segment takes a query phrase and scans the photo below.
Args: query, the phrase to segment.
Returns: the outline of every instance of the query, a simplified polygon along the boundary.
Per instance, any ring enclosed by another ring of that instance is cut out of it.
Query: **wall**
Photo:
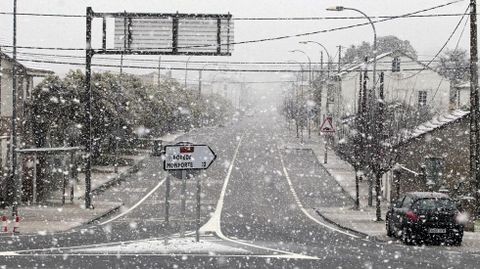
[[[444,185],[450,192],[454,196],[461,194],[465,183],[468,179],[469,171],[469,117],[467,115],[458,120],[443,126],[417,138],[412,139],[409,143],[402,145],[397,148],[399,157],[397,161],[400,164],[411,170],[418,172],[422,171],[422,165],[426,157],[435,157],[442,158],[444,162],[444,168],[442,177]],[[400,184],[400,193],[412,191],[428,191],[424,177],[416,177],[403,170],[399,170],[398,177]],[[396,186],[392,186],[392,191],[395,192]],[[433,190],[438,191],[439,185]]]
[[[379,59],[377,65],[377,80],[379,80],[381,71],[385,69],[385,82],[384,86],[385,98],[387,102],[396,101],[401,101],[416,107],[418,106],[418,92],[422,90],[427,91],[427,105],[430,105],[431,112],[436,113],[442,113],[448,110],[450,86],[449,81],[430,69],[426,69],[419,73],[416,71],[407,71],[413,69],[415,70],[424,68],[424,66],[405,56],[399,55],[401,63],[401,72],[391,72],[393,55]],[[340,113],[336,117],[344,117],[354,114],[357,108],[359,84],[359,69],[342,75],[341,92],[341,96],[337,105]],[[370,65],[368,74],[372,81],[372,65]],[[369,82],[367,88],[371,88],[371,82]],[[377,82],[377,95],[379,85]]]

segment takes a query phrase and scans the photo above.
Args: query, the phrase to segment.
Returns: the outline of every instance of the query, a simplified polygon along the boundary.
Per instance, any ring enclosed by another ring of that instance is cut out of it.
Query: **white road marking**
[[[278,149],[278,153],[280,157],[280,159],[285,177],[286,177],[289,187],[292,193],[297,204],[303,213],[309,218],[318,224],[319,224],[329,229],[346,235],[355,238],[360,238],[357,236],[349,233],[336,228],[321,222],[311,215],[303,206],[294,188],[285,165],[280,149]]]
[[[274,253],[273,255],[237,254],[227,255],[217,254],[214,256],[218,257],[252,257],[285,259],[301,259],[318,260],[318,257],[310,256],[271,248],[252,244],[247,242],[231,239],[225,236],[221,230],[220,220],[223,207],[226,190],[234,165],[241,143],[245,134],[243,134],[239,141],[237,146],[225,179],[215,212],[208,222],[200,228],[200,232],[205,233],[211,232],[217,235],[220,239],[234,243],[254,248],[270,251]],[[0,256],[51,256],[66,255],[63,253],[58,254],[52,253],[32,253],[32,251],[74,250],[90,247],[109,246],[117,244],[123,244],[132,242],[156,240],[165,238],[152,238],[147,240],[138,240],[92,244],[79,246],[44,249],[37,249],[0,252]],[[125,215],[140,205],[160,187],[165,182],[166,178],[160,182],[144,197],[133,206],[126,211],[116,217],[99,224],[103,225],[113,221]],[[210,254],[175,254],[171,253],[167,254],[155,253],[133,253],[131,254],[121,254],[121,256],[137,256],[141,255],[150,256],[200,256],[210,256]],[[102,253],[94,253],[90,254],[80,253],[68,253],[69,256],[118,256],[118,254]],[[185,235],[193,235],[195,232],[190,232]]]
[[[6,251],[4,252],[0,252],[0,256],[16,256],[21,255],[17,253],[12,251]]]
[[[285,255],[289,255],[287,257],[294,259],[310,259],[315,260],[319,259],[318,257],[310,256],[305,255],[271,248],[267,247],[261,246],[256,245],[242,241],[231,239],[224,235],[221,229],[221,216],[223,208],[224,203],[224,199],[226,192],[227,187],[241,143],[245,135],[244,133],[239,141],[235,151],[226,176],[217,205],[216,209],[214,213],[208,222],[200,228],[200,232],[204,234],[207,233],[213,233],[223,240],[242,245],[264,250],[270,251],[276,253],[281,253],[284,255],[269,255],[269,257],[274,258],[285,258]]]
[[[104,225],[113,221],[127,214],[137,207],[141,204],[158,189],[166,180],[166,178],[165,178],[157,184],[150,192],[134,205],[125,211],[118,215],[113,218],[101,223],[100,224],[100,225]]]
[[[297,257],[293,257],[288,255],[251,254],[221,254],[215,253],[212,257],[212,253],[67,253],[69,254],[61,253],[17,253],[7,254],[10,252],[0,252],[0,256],[31,256],[35,257],[60,256],[69,256],[89,257],[87,256],[96,257],[106,257],[110,256],[119,257],[135,257],[137,258],[141,256],[160,257],[170,257],[168,258],[177,257],[192,257],[229,258],[253,258],[288,259],[302,259]]]

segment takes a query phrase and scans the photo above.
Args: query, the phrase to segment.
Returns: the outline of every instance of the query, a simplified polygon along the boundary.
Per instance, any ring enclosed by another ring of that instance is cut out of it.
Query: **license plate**
[[[436,234],[442,233],[446,233],[446,229],[438,228],[431,228],[427,231],[430,233],[438,233]]]

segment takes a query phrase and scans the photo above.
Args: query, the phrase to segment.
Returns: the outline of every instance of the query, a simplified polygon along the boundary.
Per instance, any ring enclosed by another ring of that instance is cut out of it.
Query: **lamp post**
[[[309,40],[305,41],[301,41],[298,43],[303,44],[315,44],[319,46],[326,52],[328,61],[327,66],[327,79],[329,78],[330,74],[332,59],[329,52],[326,47],[322,44],[318,42]],[[317,123],[318,127],[320,127],[321,116],[322,110],[322,95],[323,81],[324,83],[323,76],[323,53],[321,50],[321,54],[322,72],[321,70],[322,78],[322,82],[320,90],[320,97],[318,101],[319,102],[318,121]]]
[[[375,26],[370,17],[366,14],[358,9],[340,6],[336,6],[334,7],[327,8],[328,11],[336,11],[351,10],[359,13],[365,17],[369,22],[372,28],[373,32],[373,65],[372,86],[367,95],[369,99],[368,102],[369,103],[368,110],[367,126],[378,125],[369,121],[373,120],[374,108],[375,93],[376,83],[377,43],[377,35]],[[379,161],[372,158],[375,154],[371,151],[374,150],[381,152],[380,144],[381,142],[379,138],[382,134],[378,134],[381,130],[376,130],[371,127],[365,129],[368,133],[368,135],[372,135],[375,139],[371,142],[368,142],[367,146],[370,150],[369,155],[372,157],[368,158],[372,163],[372,169],[375,175],[376,206],[376,220],[379,221],[381,220],[380,197],[380,166]],[[379,160],[385,156],[377,156]],[[384,98],[382,94],[380,94],[380,98]],[[378,127],[381,127],[382,122],[381,121]],[[383,103],[383,100],[379,100],[380,103]],[[371,189],[371,185],[368,187]]]
[[[187,89],[187,85],[188,69],[188,65],[190,60],[192,56],[193,55],[189,56],[186,62],[185,63],[185,77],[184,84],[185,90]]]
[[[376,57],[377,51],[377,35],[375,26],[371,19],[368,15],[361,11],[357,9],[348,7],[338,6],[334,6],[336,7],[332,7],[325,9],[328,11],[337,11],[350,10],[355,11],[361,14],[368,20],[371,25],[373,32],[374,37],[373,38],[373,76],[372,74],[373,80],[372,87],[370,93],[370,94],[372,98],[375,92],[376,82],[376,67],[377,61]]]
[[[328,77],[331,65],[332,59],[329,52],[324,45],[318,42],[309,40],[307,41],[301,41],[298,43],[303,44],[316,44],[321,47],[322,47],[325,52],[326,52],[328,61],[327,66],[327,75]]]
[[[299,94],[295,87],[296,92],[295,97],[296,95],[296,107],[295,114],[296,130],[297,138],[299,138],[299,123],[300,119],[299,115],[298,104]],[[302,64],[296,61],[292,61],[290,62],[295,62],[299,64],[301,71],[301,75],[300,92],[302,104],[302,108],[304,105],[304,91],[303,89],[304,75],[303,75],[305,71]],[[301,133],[301,143],[303,143],[303,124],[300,129]]]
[[[312,84],[312,71],[311,60],[307,53],[301,50],[291,50],[290,52],[292,53],[299,52],[303,54],[307,57],[309,64],[309,85],[311,88]],[[308,137],[311,138],[311,137],[310,118],[308,114],[309,114],[308,111],[304,111],[306,112],[306,117],[308,132]],[[304,96],[303,95],[303,84],[302,87],[302,100]],[[307,110],[307,108],[305,105],[305,110]]]
[[[313,83],[312,82],[312,73],[311,75],[312,71],[311,60],[307,53],[303,52],[305,51],[299,50],[290,50],[292,51],[288,51],[292,53],[299,52],[303,54],[307,57],[309,64],[309,84]]]

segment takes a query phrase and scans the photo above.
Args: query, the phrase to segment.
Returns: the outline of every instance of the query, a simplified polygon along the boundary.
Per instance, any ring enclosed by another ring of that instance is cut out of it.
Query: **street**
[[[97,223],[54,235],[23,235],[5,238],[0,258],[0,264],[10,268],[14,267],[37,268],[212,268],[479,268],[480,255],[426,247],[377,242],[327,223],[316,212],[314,208],[354,204],[351,198],[346,195],[318,161],[312,151],[300,147],[293,131],[288,130],[276,111],[269,111],[250,117],[244,117],[224,127],[201,128],[194,130],[178,140],[208,144],[215,150],[218,159],[202,176],[202,235],[200,243],[194,243],[194,203],[195,181],[188,182],[187,229],[188,248],[183,248],[182,239],[178,238],[180,219],[180,180],[171,178],[171,223],[167,228],[164,224],[165,173],[162,169],[160,157],[151,157],[142,169],[119,185],[113,187],[98,195],[110,196],[124,203],[124,208],[115,215],[102,219]],[[170,247],[163,246],[166,240]]]

